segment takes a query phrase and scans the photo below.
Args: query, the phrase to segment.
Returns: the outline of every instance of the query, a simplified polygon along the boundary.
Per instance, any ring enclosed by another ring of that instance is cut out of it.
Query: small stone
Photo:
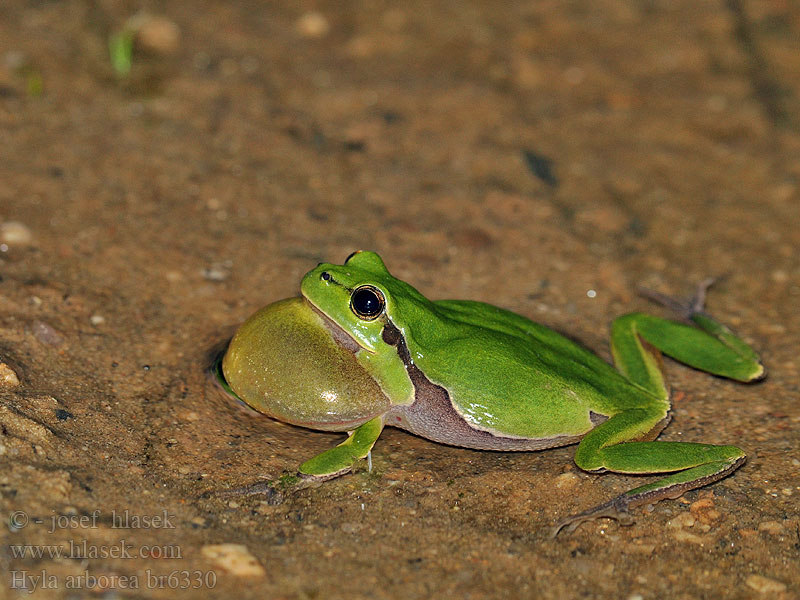
[[[180,29],[175,23],[166,17],[142,13],[132,18],[128,23],[128,27],[135,32],[135,41],[140,48],[146,51],[161,55],[173,54],[179,47],[180,41]]]
[[[676,541],[681,542],[691,543],[699,545],[703,545],[705,541],[702,537],[689,532],[682,529],[676,529],[673,535]]]
[[[579,478],[578,475],[573,472],[567,472],[560,475],[555,478],[555,488],[569,488],[574,487]]]
[[[304,14],[298,19],[295,25],[296,29],[301,36],[308,38],[320,38],[326,36],[330,29],[330,24],[325,16],[318,12],[312,11]]]
[[[62,335],[50,325],[40,320],[33,321],[32,327],[34,336],[41,342],[46,344],[57,347],[63,344],[64,340]]]
[[[218,282],[225,281],[230,275],[231,263],[227,261],[223,263],[216,263],[202,270],[202,275],[206,280]]]
[[[654,544],[640,543],[633,543],[631,544],[627,544],[625,550],[630,553],[635,553],[644,555],[648,555],[652,554],[655,550],[656,546]]]
[[[785,529],[782,524],[777,521],[772,520],[770,521],[763,521],[759,523],[758,527],[758,531],[762,531],[767,533],[771,535],[779,535],[785,532]]]
[[[5,388],[7,389],[17,387],[20,383],[17,373],[7,364],[3,362],[0,362],[0,388]]]
[[[101,315],[96,314],[91,316],[89,320],[91,324],[97,326],[101,325],[105,323],[105,318]]]
[[[696,521],[695,517],[689,512],[684,512],[667,522],[667,527],[680,528],[686,528],[693,527]]]
[[[775,269],[771,274],[772,280],[778,283],[783,283],[789,280],[789,276],[786,271],[779,269]]]
[[[75,418],[74,414],[64,409],[55,409],[55,414],[56,418],[60,421],[65,421],[69,419]]]
[[[715,507],[713,500],[710,498],[703,498],[691,504],[689,508],[692,515],[701,523],[705,525],[708,525],[721,519],[722,515]]]
[[[756,530],[748,528],[738,530],[741,537],[746,539],[754,536],[758,533]]]
[[[236,576],[247,577],[262,577],[266,574],[265,570],[250,552],[246,546],[240,544],[226,543],[203,546],[201,550],[202,556],[210,560],[217,566]]]
[[[0,241],[10,245],[23,246],[27,246],[31,244],[33,240],[33,236],[31,231],[27,226],[20,222],[16,221],[8,221],[0,224]]]
[[[714,503],[712,499],[706,497],[691,503],[690,507],[690,511],[694,514],[707,510],[714,507]]]
[[[782,582],[757,574],[747,576],[746,583],[747,586],[761,593],[780,593],[786,590],[786,585]]]

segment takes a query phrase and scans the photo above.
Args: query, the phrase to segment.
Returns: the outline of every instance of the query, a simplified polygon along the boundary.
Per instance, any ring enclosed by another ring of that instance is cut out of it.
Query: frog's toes
[[[353,471],[352,465],[331,473],[312,474],[310,473],[298,472],[297,476],[300,482],[304,483],[303,487],[309,487],[338,477]]]
[[[692,315],[704,312],[707,290],[721,278],[710,277],[700,282],[693,296],[690,301],[689,307]]]
[[[664,306],[674,312],[682,318],[688,321],[695,315],[704,312],[706,296],[709,288],[721,278],[710,277],[700,282],[697,286],[694,294],[689,298],[678,298],[646,288],[639,288],[639,294],[655,302]]]
[[[608,518],[616,520],[623,526],[629,526],[633,524],[634,520],[628,511],[628,499],[624,496],[620,496],[586,511],[568,517],[558,522],[551,530],[551,538],[555,538],[562,529],[566,529],[567,532],[571,532],[577,529],[582,523],[594,520],[600,518]]]
[[[306,487],[310,484],[296,474],[285,474],[278,478],[270,480],[263,480],[241,487],[222,490],[211,490],[204,493],[203,497],[215,496],[221,498],[227,498],[245,496],[252,496],[257,495],[262,497],[268,504],[273,505],[281,504],[285,500],[287,496]]]

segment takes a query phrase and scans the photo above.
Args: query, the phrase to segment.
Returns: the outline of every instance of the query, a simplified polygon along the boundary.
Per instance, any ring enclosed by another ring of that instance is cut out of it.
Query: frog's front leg
[[[322,481],[334,478],[349,472],[357,460],[368,457],[383,428],[384,422],[383,415],[379,415],[355,429],[344,442],[316,456],[302,464],[299,469],[300,478],[305,480]]]
[[[286,495],[294,493],[313,485],[345,474],[350,471],[357,460],[369,457],[372,448],[383,428],[383,416],[381,415],[363,424],[348,434],[348,438],[340,444],[312,458],[301,465],[296,474],[286,474],[275,479],[262,481],[240,488],[226,490],[218,494],[224,497],[239,496],[264,495],[269,504],[279,504],[284,500]]]

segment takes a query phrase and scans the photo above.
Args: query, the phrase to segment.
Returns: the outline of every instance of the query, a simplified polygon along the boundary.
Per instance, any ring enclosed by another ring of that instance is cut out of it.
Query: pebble
[[[308,38],[320,38],[326,36],[330,29],[330,25],[326,17],[320,13],[312,11],[304,14],[298,19],[295,25],[296,29],[301,36]]]
[[[746,582],[747,586],[761,593],[780,593],[786,590],[786,585],[777,580],[760,575],[754,574],[747,577]]]
[[[759,523],[758,527],[758,531],[762,531],[767,533],[771,535],[779,535],[785,532],[785,529],[782,524],[777,521],[772,520],[770,521],[763,521]]]
[[[703,498],[691,504],[689,508],[691,513],[700,523],[708,525],[721,519],[722,515],[715,507],[713,500],[709,498]]]
[[[34,336],[41,342],[46,344],[57,347],[63,344],[63,336],[51,326],[44,322],[39,320],[33,322],[32,328]]]
[[[0,362],[0,388],[4,388],[7,389],[17,387],[20,383],[17,373],[7,364],[3,362]]]
[[[101,325],[105,323],[105,319],[102,315],[94,314],[89,319],[91,324],[96,326]]]
[[[739,533],[741,537],[745,539],[750,538],[758,534],[758,532],[754,529],[744,528],[739,530]]]
[[[200,415],[197,412],[193,411],[186,411],[188,412],[184,412],[181,416],[186,420],[192,422],[196,421],[200,419]]]
[[[573,487],[579,479],[578,475],[573,472],[567,472],[560,475],[555,478],[555,488],[569,488]]]
[[[684,528],[693,527],[696,521],[695,517],[689,512],[684,512],[671,519],[667,524],[668,527],[679,528]]]
[[[180,30],[176,23],[166,17],[142,13],[129,20],[128,27],[135,31],[135,37],[137,45],[144,50],[156,54],[165,55],[174,53],[180,46]]]
[[[779,269],[772,271],[771,276],[772,280],[778,283],[783,283],[789,280],[789,275],[786,271]]]
[[[678,529],[674,532],[673,536],[676,541],[684,543],[690,543],[699,545],[703,545],[706,541],[702,537],[689,532],[682,529]]]
[[[230,275],[232,263],[225,261],[227,262],[213,264],[209,267],[202,269],[202,275],[206,280],[218,282],[225,281]]]
[[[247,577],[263,577],[266,573],[264,568],[250,552],[246,546],[240,544],[226,543],[203,546],[201,550],[202,556],[210,560],[217,566],[236,576]]]
[[[6,221],[0,225],[0,242],[11,245],[23,246],[27,246],[31,244],[33,240],[33,235],[30,229],[22,223],[17,221]]]

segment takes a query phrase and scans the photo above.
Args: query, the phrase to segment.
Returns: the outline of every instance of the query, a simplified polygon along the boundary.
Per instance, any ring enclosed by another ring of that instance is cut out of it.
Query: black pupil
[[[381,299],[374,290],[367,288],[363,288],[354,292],[352,299],[352,305],[357,314],[372,317],[378,315],[383,308]]]

